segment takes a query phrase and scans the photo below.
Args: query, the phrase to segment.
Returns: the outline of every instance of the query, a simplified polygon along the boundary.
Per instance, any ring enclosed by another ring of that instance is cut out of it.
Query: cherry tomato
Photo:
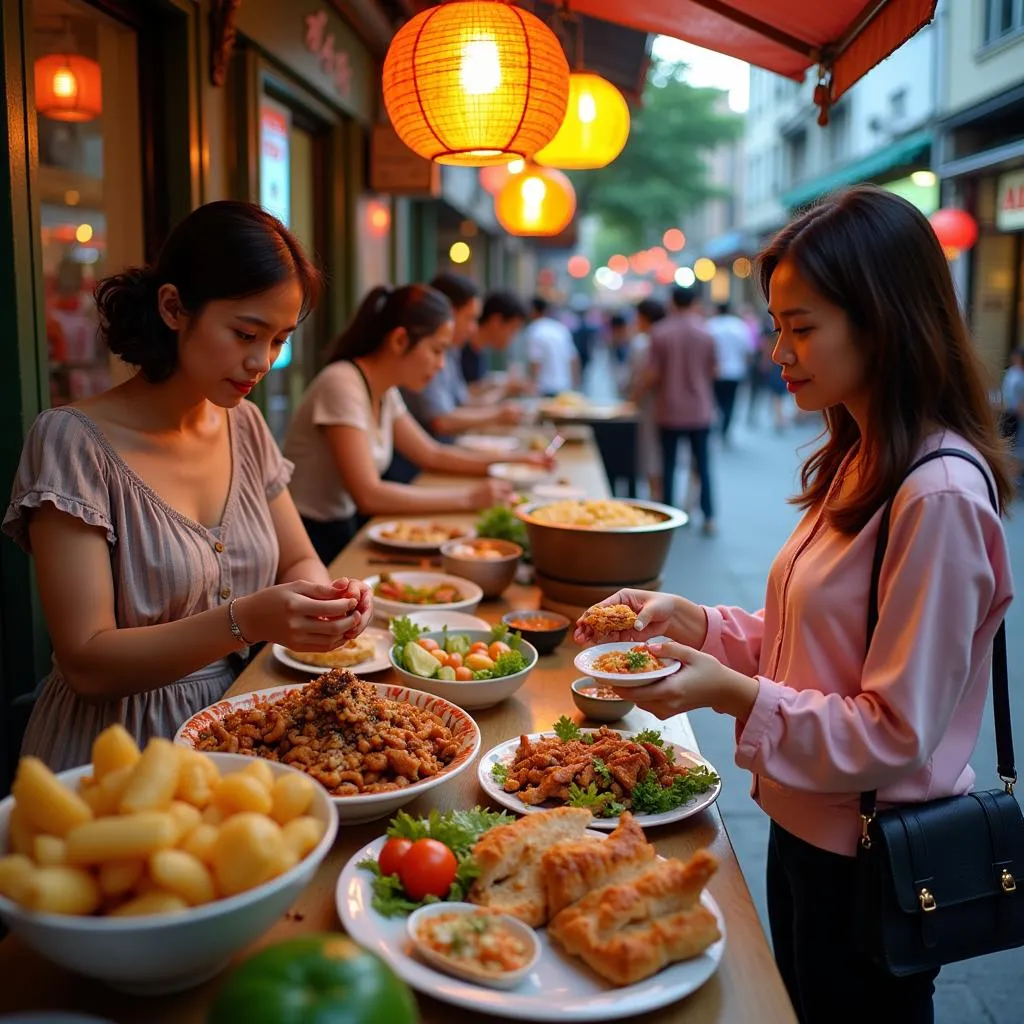
[[[447,664],[451,667],[458,668],[463,665],[463,654],[456,652],[448,654]]]
[[[472,670],[464,666],[460,666],[455,668],[456,681],[473,681],[473,674]]]
[[[433,652],[439,649],[439,644],[435,639],[421,637],[416,642],[424,649],[428,651]]]
[[[437,588],[433,597],[434,603],[441,604],[447,604],[456,602],[459,598],[458,592],[452,587],[442,587]]]
[[[482,652],[475,652],[468,655],[464,661],[465,666],[475,671],[490,670],[494,669],[494,661],[486,654]]]
[[[509,645],[501,641],[493,641],[488,649],[488,654],[492,660],[496,660],[502,653],[508,653],[512,650]]]
[[[435,839],[420,839],[413,844],[400,861],[398,872],[403,888],[411,900],[419,901],[429,894],[440,898],[447,895],[457,870],[457,860],[451,849]]]
[[[430,651],[430,654],[443,666],[448,665],[450,656],[442,649],[438,648]]]
[[[470,653],[487,653],[488,649],[488,644],[482,641],[478,641],[471,644]]]
[[[378,865],[382,875],[393,875],[398,873],[400,863],[413,844],[411,840],[403,838],[392,838],[387,840],[378,858]]]

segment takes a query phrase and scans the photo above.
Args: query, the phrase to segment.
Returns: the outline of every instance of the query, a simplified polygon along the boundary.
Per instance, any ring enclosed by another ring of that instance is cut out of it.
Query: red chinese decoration
[[[969,249],[976,243],[978,236],[978,225],[974,218],[965,210],[954,208],[944,208],[933,213],[929,219],[934,231],[948,258],[953,259],[963,251]]]
[[[339,96],[346,97],[350,96],[352,81],[352,72],[348,54],[344,51],[337,51],[334,34],[327,31],[329,18],[327,11],[321,10],[305,17],[306,30],[305,39],[306,48],[317,57],[323,70],[333,81]]]

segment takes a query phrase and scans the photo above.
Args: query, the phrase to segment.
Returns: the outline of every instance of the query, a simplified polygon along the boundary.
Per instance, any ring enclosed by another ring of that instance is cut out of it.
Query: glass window
[[[1004,37],[1024,28],[1024,0],[986,0],[984,8],[983,44],[995,43]]]
[[[33,5],[33,59],[35,63],[35,98],[38,121],[40,224],[46,337],[49,357],[50,402],[54,407],[103,391],[127,375],[127,368],[108,353],[97,335],[97,318],[91,291],[100,278],[143,260],[142,189],[136,35],[129,29],[77,0],[48,0]]]

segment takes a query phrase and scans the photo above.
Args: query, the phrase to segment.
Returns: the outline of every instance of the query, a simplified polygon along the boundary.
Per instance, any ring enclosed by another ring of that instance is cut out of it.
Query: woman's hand
[[[234,606],[235,619],[242,634],[251,643],[263,641],[277,642],[288,648],[301,651],[320,652],[332,650],[361,633],[372,605],[363,593],[361,581],[340,580],[327,584],[299,580],[266,588],[236,600]]]
[[[534,466],[550,471],[554,470],[557,464],[555,456],[549,455],[545,452],[529,452],[512,456],[509,461],[515,461]]]
[[[510,504],[514,494],[513,486],[506,481],[489,477],[467,489],[466,495],[469,509],[475,511],[493,506],[497,504]]]
[[[333,581],[333,586],[338,593],[338,597],[354,599],[357,603],[355,610],[358,620],[356,625],[346,636],[346,640],[354,639],[366,629],[372,619],[373,609],[373,592],[371,587],[362,580],[354,578],[340,578]]]
[[[580,645],[610,642],[641,641],[664,635],[697,647],[703,643],[707,627],[706,615],[701,607],[676,596],[664,593],[630,589],[622,589],[598,604],[601,606],[624,604],[638,614],[634,629],[597,635],[590,626],[578,621],[574,633],[574,638]]]
[[[759,686],[757,679],[744,676],[725,666],[713,656],[671,641],[647,644],[649,651],[658,658],[672,658],[681,661],[681,669],[674,674],[648,686],[624,688],[618,693],[660,719],[664,719],[699,708],[709,707],[719,713],[731,715],[740,721],[746,721],[757,697]]]

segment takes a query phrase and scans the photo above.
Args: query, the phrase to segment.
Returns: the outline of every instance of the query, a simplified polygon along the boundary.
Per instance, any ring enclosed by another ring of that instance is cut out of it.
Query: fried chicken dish
[[[350,671],[332,670],[304,687],[291,692],[279,700],[233,711],[198,735],[196,746],[199,750],[249,754],[298,767],[326,787],[335,797],[392,791],[442,772],[459,756],[460,742],[436,714],[408,703],[382,697],[373,685],[358,680]]]
[[[580,624],[588,626],[595,635],[606,635],[611,633],[632,630],[635,625],[637,613],[627,605],[626,604],[600,605],[589,608],[579,620]]]

